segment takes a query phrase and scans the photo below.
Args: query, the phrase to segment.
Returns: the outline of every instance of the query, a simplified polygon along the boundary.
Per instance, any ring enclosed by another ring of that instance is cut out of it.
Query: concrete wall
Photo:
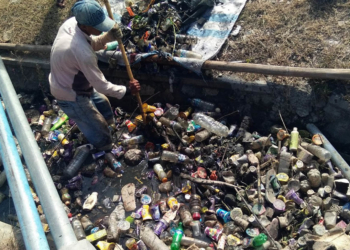
[[[148,101],[149,103],[160,102],[178,103],[182,105],[188,105],[187,98],[192,97],[201,98],[215,103],[223,109],[223,115],[239,109],[241,115],[251,115],[255,124],[254,128],[263,133],[268,133],[269,127],[275,123],[280,124],[279,109],[288,128],[295,126],[303,129],[307,123],[315,123],[326,135],[331,142],[342,152],[349,153],[350,137],[350,109],[344,84],[335,82],[329,83],[311,84],[302,80],[295,87],[276,84],[271,82],[260,81],[249,83],[244,82],[237,78],[221,77],[217,79],[203,81],[202,77],[196,77],[185,71],[175,71],[175,82],[173,86],[173,92],[170,91],[169,79],[167,75],[135,73],[135,78],[139,80],[142,86],[141,96],[143,101],[160,90],[160,93]],[[47,92],[48,89],[48,78],[49,70],[38,67],[31,68],[27,67],[7,66],[11,78],[17,91],[34,92],[40,93],[40,83]],[[128,84],[127,76],[124,71],[104,69],[103,71],[108,79],[117,84]],[[127,110],[132,111],[137,105],[135,99],[129,97],[122,100],[111,100],[114,106],[120,105]]]

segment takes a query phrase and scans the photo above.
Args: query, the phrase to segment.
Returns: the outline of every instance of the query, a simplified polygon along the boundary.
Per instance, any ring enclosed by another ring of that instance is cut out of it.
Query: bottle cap
[[[277,179],[282,183],[280,184],[286,184],[288,182],[289,178],[289,176],[285,173],[280,173],[276,175]]]
[[[312,141],[314,144],[319,146],[323,144],[323,142],[321,136],[319,134],[315,134],[314,136],[313,134]]]
[[[193,220],[200,220],[201,218],[201,217],[200,213],[196,212],[195,211],[192,215]]]
[[[141,197],[140,202],[142,203],[140,204],[146,205],[150,204],[152,200],[150,196],[146,194],[142,194]]]

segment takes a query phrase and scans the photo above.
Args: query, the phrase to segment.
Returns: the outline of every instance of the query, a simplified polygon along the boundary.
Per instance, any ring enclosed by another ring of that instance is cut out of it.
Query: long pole
[[[46,250],[50,249],[37,211],[23,167],[13,137],[12,132],[2,105],[0,103],[0,151],[8,182],[17,214],[19,221],[26,249],[31,250],[41,249]],[[0,85],[4,83],[0,80]]]
[[[331,154],[332,155],[331,160],[341,171],[343,173],[344,177],[350,181],[350,168],[348,164],[346,162],[341,156],[338,152],[329,141],[317,127],[313,124],[307,124],[306,127],[311,134],[316,134],[320,135],[321,138],[323,143],[324,148],[328,150]]]
[[[66,213],[63,208],[62,202],[54,185],[51,177],[43,158],[23,110],[8,74],[0,56],[0,92],[6,107],[6,109],[20,146],[36,191],[38,195],[51,231],[57,249],[63,249],[64,247],[78,243]],[[21,209],[25,210],[28,208],[24,207]]]
[[[245,63],[240,63],[220,61],[214,61],[208,60],[203,63],[202,69],[214,69],[222,71],[243,72],[259,74],[270,75],[284,76],[291,77],[301,77],[317,79],[335,79],[350,80],[350,69],[341,69],[319,68],[309,68],[297,67],[281,66]],[[29,51],[38,52],[48,52],[51,50],[51,46],[30,45],[20,44],[12,44],[0,43],[0,49],[9,50]],[[144,59],[144,61],[149,62],[153,62],[161,64],[174,65],[180,66],[176,62],[172,60],[170,61],[160,58],[156,55]],[[195,62],[200,62],[200,60],[192,59],[194,63]],[[125,65],[129,65],[128,61]]]
[[[134,79],[133,73],[132,73],[128,58],[127,57],[123,43],[121,39],[118,39],[118,42],[119,48],[122,54],[123,60],[124,60],[127,71],[130,81],[133,81]],[[142,101],[139,93],[138,91],[135,95],[142,115],[143,122],[146,126],[146,116],[144,111],[143,110],[142,105]],[[104,0],[104,3],[106,7],[109,16],[113,21],[114,19],[113,14],[108,0]]]

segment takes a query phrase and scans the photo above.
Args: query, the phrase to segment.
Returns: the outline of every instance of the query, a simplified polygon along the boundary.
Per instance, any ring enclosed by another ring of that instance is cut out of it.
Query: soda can
[[[212,239],[212,240],[217,241],[218,241],[222,233],[222,231],[214,228],[206,227],[204,231],[206,235]]]
[[[152,217],[150,213],[149,205],[143,205],[142,212],[142,217],[143,221],[150,220],[152,220]]]
[[[223,218],[224,223],[226,223],[231,220],[230,214],[231,213],[221,208],[217,209],[216,212],[217,216],[221,218],[222,220]]]

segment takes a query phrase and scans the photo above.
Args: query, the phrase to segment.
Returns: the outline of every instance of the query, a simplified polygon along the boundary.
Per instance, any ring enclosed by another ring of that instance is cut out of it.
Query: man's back
[[[52,93],[57,99],[71,101],[75,101],[77,91],[83,92],[85,91],[90,92],[92,88],[82,72],[80,65],[82,61],[87,64],[91,61],[96,64],[96,56],[92,48],[89,43],[90,38],[80,30],[74,17],[72,17],[65,22],[60,28],[57,35],[52,48],[50,60],[51,69],[51,73],[49,77],[51,90]]]

